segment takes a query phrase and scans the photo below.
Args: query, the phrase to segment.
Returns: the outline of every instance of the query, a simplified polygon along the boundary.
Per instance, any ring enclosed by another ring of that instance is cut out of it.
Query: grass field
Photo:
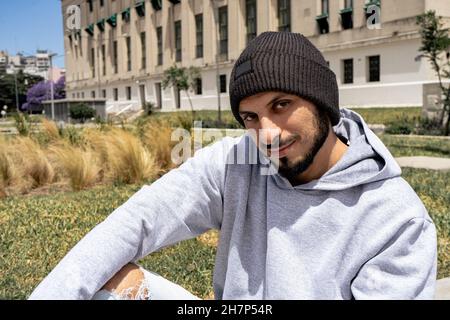
[[[41,280],[74,245],[90,230],[139,189],[137,185],[126,186],[100,187],[85,191],[61,193],[37,196],[28,196],[12,197],[0,200],[0,299],[25,299]],[[212,297],[212,273],[215,251],[215,233],[210,233],[199,238],[187,241],[153,254],[142,260],[141,264],[146,268],[156,272],[181,285],[202,298]],[[424,203],[437,226],[439,242],[439,254],[438,277],[441,278],[450,276],[450,184],[450,172],[442,172],[414,169],[404,169],[403,174],[416,191]]]

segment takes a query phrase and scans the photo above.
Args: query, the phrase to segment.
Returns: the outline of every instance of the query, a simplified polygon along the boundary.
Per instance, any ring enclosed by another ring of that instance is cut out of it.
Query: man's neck
[[[348,148],[348,146],[339,139],[336,135],[332,128],[330,127],[329,133],[325,142],[319,151],[316,155],[311,166],[297,177],[295,184],[304,184],[310,182],[310,181],[319,179],[322,176],[338,162],[342,157]]]

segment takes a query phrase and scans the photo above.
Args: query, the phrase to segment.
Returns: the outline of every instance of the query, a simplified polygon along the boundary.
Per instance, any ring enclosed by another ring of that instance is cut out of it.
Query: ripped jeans
[[[144,279],[141,284],[134,300],[201,300],[200,298],[194,295],[182,287],[170,281],[155,273],[146,270],[139,266],[139,268],[142,272],[144,276]],[[131,289],[118,293],[114,293],[103,289],[97,292],[91,300],[130,300],[130,293]]]

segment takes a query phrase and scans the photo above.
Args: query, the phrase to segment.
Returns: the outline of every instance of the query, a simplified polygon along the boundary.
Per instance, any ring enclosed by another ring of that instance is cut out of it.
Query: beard
[[[278,171],[280,175],[284,177],[290,181],[295,181],[298,176],[309,168],[317,154],[325,142],[328,136],[329,132],[329,122],[328,118],[326,114],[323,110],[319,109],[316,115],[315,122],[316,127],[318,128],[313,138],[313,143],[311,147],[307,152],[304,158],[290,165],[288,158],[286,157],[279,159],[279,166]]]

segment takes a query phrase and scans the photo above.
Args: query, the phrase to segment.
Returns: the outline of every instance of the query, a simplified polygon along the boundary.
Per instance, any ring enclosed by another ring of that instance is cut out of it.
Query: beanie
[[[279,91],[296,95],[309,101],[326,112],[333,126],[338,124],[340,118],[339,107],[339,93],[335,74],[328,66],[321,52],[302,34],[287,32],[264,32],[252,40],[241,54],[235,64],[232,71],[229,85],[231,109],[236,119],[244,126],[244,122],[239,114],[239,103],[245,98],[266,91]]]

